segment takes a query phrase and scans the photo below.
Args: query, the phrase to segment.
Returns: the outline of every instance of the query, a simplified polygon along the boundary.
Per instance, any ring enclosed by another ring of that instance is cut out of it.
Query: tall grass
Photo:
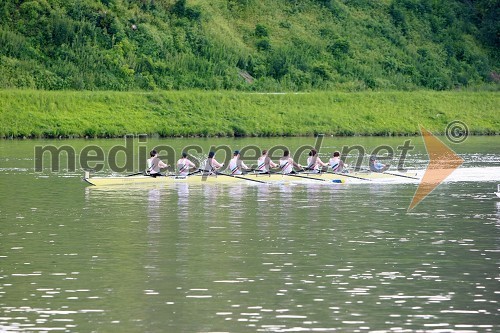
[[[500,95],[495,92],[437,92],[429,91],[407,92],[369,92],[347,93],[318,92],[294,94],[267,94],[236,92],[205,92],[196,90],[168,92],[87,92],[20,90],[0,90],[0,136],[4,138],[75,137],[118,137],[127,134],[155,134],[166,137],[191,136],[307,136],[319,134],[348,136],[353,135],[416,135],[419,131],[419,124],[437,134],[443,134],[447,124],[454,120],[464,121],[472,134],[500,134]]]

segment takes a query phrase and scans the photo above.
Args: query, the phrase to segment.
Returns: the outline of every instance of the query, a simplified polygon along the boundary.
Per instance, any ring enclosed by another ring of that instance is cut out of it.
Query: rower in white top
[[[262,152],[262,156],[259,157],[257,161],[257,170],[259,173],[268,174],[270,173],[270,169],[272,168],[276,168],[278,165],[273,162],[267,154],[267,150],[263,150]]]
[[[183,152],[182,154],[182,158],[180,158],[177,162],[177,167],[179,176],[188,176],[189,174],[190,169],[194,168],[196,167],[194,163],[187,158],[187,153]]]
[[[328,165],[329,164],[323,162],[320,158],[315,149],[313,149],[309,152],[309,156],[307,159],[307,165],[306,170],[308,170],[312,172],[313,173],[319,173],[321,172],[323,167]]]
[[[166,168],[170,166],[169,165],[163,162],[158,156],[158,154],[156,150],[152,150],[150,153],[150,157],[147,161],[147,167],[146,174],[147,174],[154,177],[158,176],[162,176],[161,171],[162,168]]]
[[[348,173],[348,171],[346,168],[344,171],[345,164],[344,166],[344,162],[340,159],[340,152],[336,151],[335,151],[332,156],[332,157],[329,161],[329,165],[334,173]]]
[[[279,166],[281,169],[283,174],[294,174],[296,173],[293,168],[295,167],[302,170],[302,166],[294,161],[293,160],[289,155],[289,151],[285,150],[282,158],[280,158],[279,162]]]
[[[243,170],[248,171],[250,168],[247,166],[245,164],[240,158],[240,151],[236,150],[233,155],[233,157],[230,162],[229,165],[229,170],[231,175],[239,175],[243,174]]]
[[[215,156],[215,152],[211,151],[212,152],[209,152],[208,158],[205,163],[203,167],[200,169],[203,171],[203,175],[209,175],[216,174],[218,169],[222,168],[225,164],[217,162],[214,157]]]

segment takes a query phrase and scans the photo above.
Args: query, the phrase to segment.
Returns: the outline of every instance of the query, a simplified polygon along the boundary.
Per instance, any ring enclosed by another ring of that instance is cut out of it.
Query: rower
[[[272,168],[276,168],[278,166],[268,157],[267,152],[268,154],[267,149],[262,151],[262,156],[258,158],[257,163],[257,170],[259,173],[268,174],[270,173],[270,169]]]
[[[319,173],[322,171],[322,167],[327,166],[328,166],[328,164],[323,162],[318,155],[316,150],[312,149],[309,153],[309,157],[307,159],[307,164],[308,166],[304,169],[312,171],[314,173]]]
[[[346,168],[344,171],[345,164],[344,166],[344,162],[340,159],[340,152],[336,151],[335,151],[332,156],[332,157],[329,161],[329,165],[334,173],[348,173],[348,171]]]
[[[161,176],[162,176],[161,172],[160,172],[162,168],[166,168],[170,166],[169,165],[163,162],[158,156],[158,154],[156,150],[152,150],[150,153],[150,157],[147,161],[147,167],[146,174],[154,177]]]
[[[203,171],[203,175],[208,175],[215,174],[217,170],[224,166],[223,162],[222,164],[216,161],[214,157],[215,156],[215,152],[211,151],[210,153],[209,151],[207,162],[206,160],[205,164],[201,170]]]
[[[285,150],[282,158],[280,158],[279,162],[279,166],[282,171],[283,174],[293,174],[297,173],[292,169],[295,167],[302,170],[302,166],[294,161],[293,160],[289,155],[289,151]]]
[[[371,155],[369,163],[370,171],[380,173],[384,172],[391,166],[388,164],[384,164],[377,161],[375,156],[373,155]]]
[[[229,168],[231,175],[239,175],[243,174],[243,170],[249,170],[249,169],[240,158],[240,151],[236,150],[233,155],[233,157],[230,162],[229,164]]]
[[[177,161],[177,165],[178,171],[179,176],[188,176],[189,174],[189,170],[196,167],[194,163],[187,158],[187,153],[183,152],[182,154],[182,158],[181,158]]]

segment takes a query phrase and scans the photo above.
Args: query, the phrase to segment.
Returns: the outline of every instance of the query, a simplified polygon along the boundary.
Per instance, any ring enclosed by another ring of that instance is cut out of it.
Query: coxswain
[[[386,171],[390,166],[391,165],[381,163],[378,161],[374,155],[373,154],[370,158],[369,165],[371,171],[374,172],[381,173]]]

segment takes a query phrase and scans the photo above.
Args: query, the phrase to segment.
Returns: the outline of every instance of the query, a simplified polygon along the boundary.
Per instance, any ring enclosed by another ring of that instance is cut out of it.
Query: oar
[[[128,177],[139,175],[142,175],[143,173],[144,172],[140,172],[136,173],[127,175],[125,176]]]
[[[371,179],[355,176],[347,174],[335,172],[332,172],[326,171],[326,173],[333,174],[337,175],[342,176],[353,178],[359,179],[367,181],[372,181]]]
[[[258,180],[254,179],[247,178],[242,176],[234,175],[230,175],[222,173],[216,173],[216,175],[221,175],[231,177],[237,178],[241,179],[255,182],[264,184],[268,184],[268,182]]]
[[[282,171],[280,172],[273,172],[276,174],[281,174],[285,176],[289,176],[301,178],[316,180],[321,181],[327,181],[327,180],[316,178],[306,176],[295,174],[290,173],[288,174],[284,174],[282,169]],[[305,167],[300,170],[296,171],[296,173],[302,173],[306,171]]]
[[[385,174],[401,177],[413,179],[418,180],[421,178],[414,177],[398,174],[396,174],[388,172],[384,172]]]
[[[198,170],[190,173],[189,172],[187,176],[189,176],[194,175],[203,171],[205,170],[199,169]]]
[[[386,174],[400,177],[412,179],[418,180],[421,178],[414,177],[398,174],[396,174],[388,172],[384,171],[386,172],[381,172],[381,174]],[[371,170],[367,169],[363,169],[361,170],[370,172],[374,173],[378,173]]]
[[[258,180],[244,177],[243,176],[233,175],[232,177],[238,178],[250,181],[253,181],[259,183],[266,184],[270,184],[267,182]]]
[[[292,174],[285,174],[285,176],[297,177],[299,178],[315,180],[320,181],[326,181],[328,180],[317,178],[309,177],[304,175]],[[302,172],[304,171],[306,170],[302,170]]]

